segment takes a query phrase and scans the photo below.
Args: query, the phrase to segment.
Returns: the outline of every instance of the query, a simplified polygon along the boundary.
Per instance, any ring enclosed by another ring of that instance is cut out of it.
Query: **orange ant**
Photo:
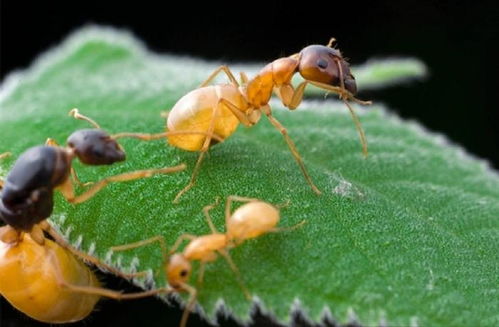
[[[111,248],[114,251],[122,251],[144,246],[156,242],[160,244],[163,253],[164,269],[168,283],[172,289],[178,292],[184,291],[189,293],[189,299],[184,310],[180,325],[182,327],[186,325],[189,313],[193,309],[197,295],[196,289],[188,283],[192,270],[191,262],[200,261],[198,277],[198,282],[202,284],[206,263],[215,261],[219,255],[223,256],[236,275],[246,297],[250,299],[250,294],[240,279],[240,272],[229,255],[228,250],[237,246],[246,240],[268,233],[294,229],[302,225],[305,221],[288,228],[277,228],[280,217],[278,208],[270,204],[257,199],[235,196],[229,196],[226,201],[225,214],[226,234],[218,232],[208,212],[218,204],[218,198],[216,203],[203,207],[203,212],[212,234],[200,236],[185,234],[181,235],[167,254],[164,237],[160,235],[141,241]],[[231,213],[231,206],[233,201],[248,202]],[[180,246],[186,240],[190,240],[181,253],[175,253]]]
[[[360,136],[364,155],[367,156],[367,142],[358,118],[347,100],[351,100],[360,104],[367,105],[372,102],[358,100],[354,96],[357,90],[355,80],[346,61],[342,56],[340,51],[332,47],[336,39],[332,38],[327,46],[319,45],[312,45],[291,56],[277,59],[263,68],[254,78],[250,79],[243,73],[241,73],[242,86],[238,83],[233,74],[227,66],[220,66],[196,89],[184,96],[176,103],[167,116],[167,131],[199,129],[207,131],[210,136],[195,135],[186,135],[168,136],[168,142],[173,146],[190,151],[199,151],[200,153],[189,183],[177,194],[174,202],[178,202],[181,196],[194,186],[203,158],[210,147],[218,142],[210,137],[215,134],[224,140],[234,133],[239,123],[249,127],[257,123],[262,113],[266,115],[270,122],[283,136],[294,158],[298,164],[306,180],[314,192],[319,195],[320,191],[314,184],[294,143],[289,136],[287,130],[273,115],[268,103],[273,92],[277,95],[285,106],[292,110],[298,107],[302,100],[305,88],[309,84],[336,93],[349,109]],[[230,80],[230,84],[208,85],[221,71],[225,73]],[[295,73],[299,73],[306,80],[294,88],[290,81]]]
[[[50,198],[46,196],[29,196],[29,200],[21,201],[24,205],[25,210],[8,208],[2,203],[0,216],[8,225],[0,228],[0,294],[16,308],[34,319],[49,323],[62,323],[79,321],[89,315],[101,296],[119,300],[140,298],[171,291],[166,288],[134,293],[124,294],[120,292],[102,288],[94,273],[81,261],[76,258],[73,254],[122,277],[129,278],[138,274],[124,274],[93,257],[77,250],[64,241],[45,219],[39,219],[52,210],[52,203]],[[27,191],[25,187],[31,183],[13,184],[23,178],[17,175],[18,179],[9,179],[6,185],[12,189],[16,186],[24,186],[24,188],[18,188],[19,193]],[[3,201],[7,188],[1,188],[4,183],[0,180],[0,197]],[[48,233],[55,241],[45,238],[44,232]],[[4,215],[5,211],[9,213],[8,220]],[[6,157],[9,153],[4,153],[0,158]],[[34,215],[38,219],[33,219],[30,214]],[[9,225],[13,220],[16,225]],[[31,207],[25,204],[34,203]]]

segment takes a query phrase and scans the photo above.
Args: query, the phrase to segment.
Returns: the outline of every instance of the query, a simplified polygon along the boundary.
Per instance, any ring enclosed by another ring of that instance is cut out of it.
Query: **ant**
[[[176,203],[184,193],[194,186],[203,158],[210,147],[219,141],[212,139],[211,135],[217,135],[224,140],[234,133],[240,122],[249,128],[259,121],[262,113],[266,115],[270,122],[283,136],[293,156],[314,193],[320,196],[321,192],[314,184],[294,143],[289,136],[287,130],[273,115],[268,103],[273,92],[279,97],[284,106],[294,111],[301,103],[306,85],[311,84],[328,91],[336,93],[349,109],[359,134],[363,149],[364,156],[367,156],[367,142],[358,118],[347,100],[351,100],[363,105],[370,105],[371,101],[360,101],[353,96],[357,91],[356,83],[348,64],[339,50],[333,48],[334,38],[326,45],[313,45],[306,47],[296,54],[275,60],[266,66],[252,79],[248,79],[245,73],[241,72],[241,78],[243,85],[239,84],[233,74],[227,66],[220,66],[196,89],[183,96],[174,106],[167,116],[167,128],[170,131],[198,129],[206,130],[210,136],[194,135],[181,135],[168,137],[168,142],[173,146],[189,151],[199,151],[200,153],[189,183],[176,195],[174,202]],[[231,84],[207,85],[221,72],[225,72]],[[290,81],[295,73],[299,73],[306,80],[294,88]]]
[[[48,138],[46,145],[33,147],[24,152],[17,160],[7,176],[4,187],[0,196],[0,218],[6,223],[14,228],[11,233],[18,231],[29,232],[34,240],[41,244],[43,237],[43,231],[36,225],[50,216],[52,212],[54,190],[59,190],[68,202],[76,204],[86,201],[92,197],[109,183],[122,182],[149,177],[156,174],[172,173],[184,170],[186,166],[182,164],[172,167],[156,169],[139,170],[105,178],[95,183],[83,193],[77,196],[74,192],[74,186],[75,182],[85,187],[90,183],[84,184],[80,182],[71,164],[76,157],[83,163],[87,165],[108,165],[125,160],[125,152],[116,140],[123,137],[130,137],[146,140],[158,139],[173,134],[202,134],[209,137],[206,132],[170,132],[157,134],[121,133],[110,135],[106,132],[93,120],[79,113],[78,109],[72,109],[68,114],[77,119],[85,120],[96,128],[77,130],[68,137],[66,147],[58,146],[54,140]],[[10,235],[15,238],[18,236]]]
[[[202,284],[206,263],[215,261],[220,254],[224,258],[236,275],[246,297],[251,300],[250,294],[240,279],[240,273],[227,251],[237,246],[246,240],[257,237],[265,233],[291,230],[303,225],[304,221],[294,226],[286,228],[276,228],[280,218],[278,207],[254,198],[250,198],[235,196],[229,196],[226,201],[225,212],[226,234],[218,232],[209,213],[218,203],[218,198],[215,204],[204,206],[203,211],[207,223],[212,233],[200,236],[188,234],[181,235],[174,244],[169,252],[167,252],[164,238],[160,235],[144,240],[124,245],[112,247],[112,251],[122,251],[144,246],[155,242],[159,243],[163,253],[164,271],[170,287],[177,292],[185,291],[190,295],[181,319],[180,327],[186,327],[189,312],[193,309],[197,295],[197,290],[188,283],[192,270],[191,262],[196,261],[200,262],[198,277],[198,282]],[[233,201],[246,202],[231,214],[231,207]],[[185,239],[189,241],[182,252],[175,253]]]
[[[34,240],[29,233],[18,231],[16,239],[9,239],[7,243],[0,237],[0,274],[2,282],[0,286],[0,295],[20,311],[34,319],[48,323],[65,323],[78,321],[83,319],[89,315],[101,297],[105,297],[120,300],[141,298],[164,292],[173,292],[168,288],[158,289],[141,292],[124,294],[118,291],[103,288],[92,270],[74,255],[78,250],[69,247],[47,222],[39,223],[56,241],[45,238],[41,244]],[[112,267],[102,263],[96,258],[80,253],[79,255],[105,269],[128,279],[135,274],[123,274]],[[2,226],[0,230],[2,236],[10,233],[12,226]],[[62,247],[58,242],[63,242]]]
[[[0,274],[2,282],[0,286],[0,294],[15,307],[22,312],[36,320],[49,323],[64,323],[82,320],[91,313],[96,304],[102,296],[118,300],[135,299],[172,291],[165,288],[141,292],[124,294],[118,291],[102,288],[96,276],[77,256],[124,278],[134,277],[140,274],[125,274],[93,257],[74,248],[65,241],[52,227],[45,219],[39,219],[52,210],[50,198],[46,196],[41,197],[37,195],[29,198],[34,204],[24,210],[16,210],[8,216],[9,220],[4,219],[4,211],[0,211],[0,216],[8,225],[0,227]],[[0,187],[2,199],[5,191],[3,188],[4,182],[0,179]],[[13,179],[9,179],[7,185],[14,188]],[[0,154],[0,159],[7,157],[10,153]],[[45,233],[49,234],[54,241],[45,237]],[[38,205],[35,200],[46,201]],[[32,214],[39,218],[34,219],[29,216]],[[10,225],[11,221],[15,221],[15,225]]]

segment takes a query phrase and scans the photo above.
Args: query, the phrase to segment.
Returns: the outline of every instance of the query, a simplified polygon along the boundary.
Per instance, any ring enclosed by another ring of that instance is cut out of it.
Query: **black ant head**
[[[104,131],[100,129],[85,129],[83,130],[79,130],[70,135],[67,140],[68,146],[73,149],[76,155],[82,163],[90,165],[106,165],[125,160],[125,153],[119,144]]]
[[[298,69],[303,78],[307,80],[318,82],[334,86],[341,86],[341,79],[343,79],[343,83],[346,90],[353,94],[356,94],[357,88],[354,76],[351,74],[349,66],[339,50],[327,46],[317,45],[312,45],[305,48],[300,52],[299,57],[300,59]],[[340,77],[340,65],[342,75]]]
[[[190,262],[181,254],[176,253],[171,256],[167,265],[167,276],[168,282],[172,287],[177,289],[181,288],[183,284],[187,283],[190,277],[191,271],[192,270]]]

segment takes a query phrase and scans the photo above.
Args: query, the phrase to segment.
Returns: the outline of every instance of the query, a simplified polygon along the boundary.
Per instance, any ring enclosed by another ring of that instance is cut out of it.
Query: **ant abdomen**
[[[238,244],[248,239],[255,238],[266,233],[278,224],[280,217],[279,210],[270,204],[262,201],[253,201],[245,204],[234,211],[229,219],[227,219],[227,232],[228,238]]]
[[[53,208],[53,191],[45,187],[33,191],[29,197],[16,199],[17,203],[7,206],[2,199],[0,202],[0,218],[7,224],[18,230],[21,230],[27,232],[31,231],[32,227],[44,220],[51,215]]]

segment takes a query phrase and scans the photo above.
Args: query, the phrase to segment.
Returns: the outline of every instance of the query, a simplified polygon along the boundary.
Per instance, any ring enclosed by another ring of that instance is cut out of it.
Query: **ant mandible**
[[[270,122],[283,136],[294,158],[298,164],[307,182],[316,194],[321,194],[309,175],[294,143],[289,136],[287,130],[273,115],[268,103],[273,92],[280,98],[284,106],[292,110],[298,107],[302,100],[305,88],[309,84],[336,93],[349,109],[359,134],[365,156],[367,156],[367,142],[358,118],[347,100],[351,100],[364,105],[372,104],[371,102],[358,100],[354,96],[357,90],[355,79],[351,72],[348,64],[342,56],[340,51],[332,47],[335,40],[333,37],[327,46],[319,45],[312,45],[291,56],[278,59],[267,65],[251,80],[241,72],[242,87],[227,66],[222,66],[215,70],[201,86],[181,98],[169,112],[167,118],[167,131],[199,129],[206,130],[209,135],[217,135],[224,140],[234,133],[239,123],[249,127],[257,123],[262,113],[266,115]],[[178,202],[181,196],[194,186],[203,159],[210,146],[218,143],[209,136],[195,135],[168,136],[168,142],[172,145],[188,151],[199,151],[200,153],[189,183],[177,194],[174,202]],[[230,84],[208,85],[221,71],[225,73],[230,80]],[[306,80],[294,88],[290,81],[295,73],[299,73]]]
[[[125,278],[133,277],[139,274],[124,274],[94,257],[81,252],[67,244],[47,221],[43,220],[36,225],[40,234],[25,231],[10,225],[0,227],[0,290],[0,294],[17,309],[36,320],[49,323],[65,323],[78,321],[88,316],[102,296],[118,300],[135,299],[172,291],[169,287],[141,292],[124,294],[118,291],[102,288],[94,273],[82,262],[74,254],[96,265]],[[24,213],[18,216],[17,225],[26,226],[32,225],[32,220]],[[55,241],[45,238],[43,232],[48,233]],[[6,157],[8,153],[0,154],[0,159]],[[0,179],[0,190],[3,183]]]
[[[257,199],[237,196],[229,196],[226,201],[225,216],[226,234],[218,232],[209,213],[218,203],[218,198],[216,203],[203,207],[203,213],[212,234],[199,236],[184,234],[179,237],[167,254],[165,239],[160,235],[141,241],[124,245],[112,247],[112,251],[122,251],[144,246],[155,242],[159,243],[163,253],[164,269],[169,286],[174,290],[178,292],[184,291],[189,293],[189,298],[184,310],[181,320],[180,327],[185,327],[189,313],[193,308],[197,295],[197,289],[188,284],[192,270],[192,261],[200,261],[198,277],[198,283],[202,283],[204,276],[205,264],[216,260],[220,254],[227,262],[236,275],[246,297],[251,300],[251,295],[242,282],[239,271],[227,251],[237,246],[249,239],[254,238],[266,233],[292,230],[302,225],[305,221],[288,228],[276,228],[280,218],[280,214],[278,208],[266,202]],[[231,213],[231,206],[234,201],[247,202]],[[190,241],[179,254],[175,252],[186,239]]]

